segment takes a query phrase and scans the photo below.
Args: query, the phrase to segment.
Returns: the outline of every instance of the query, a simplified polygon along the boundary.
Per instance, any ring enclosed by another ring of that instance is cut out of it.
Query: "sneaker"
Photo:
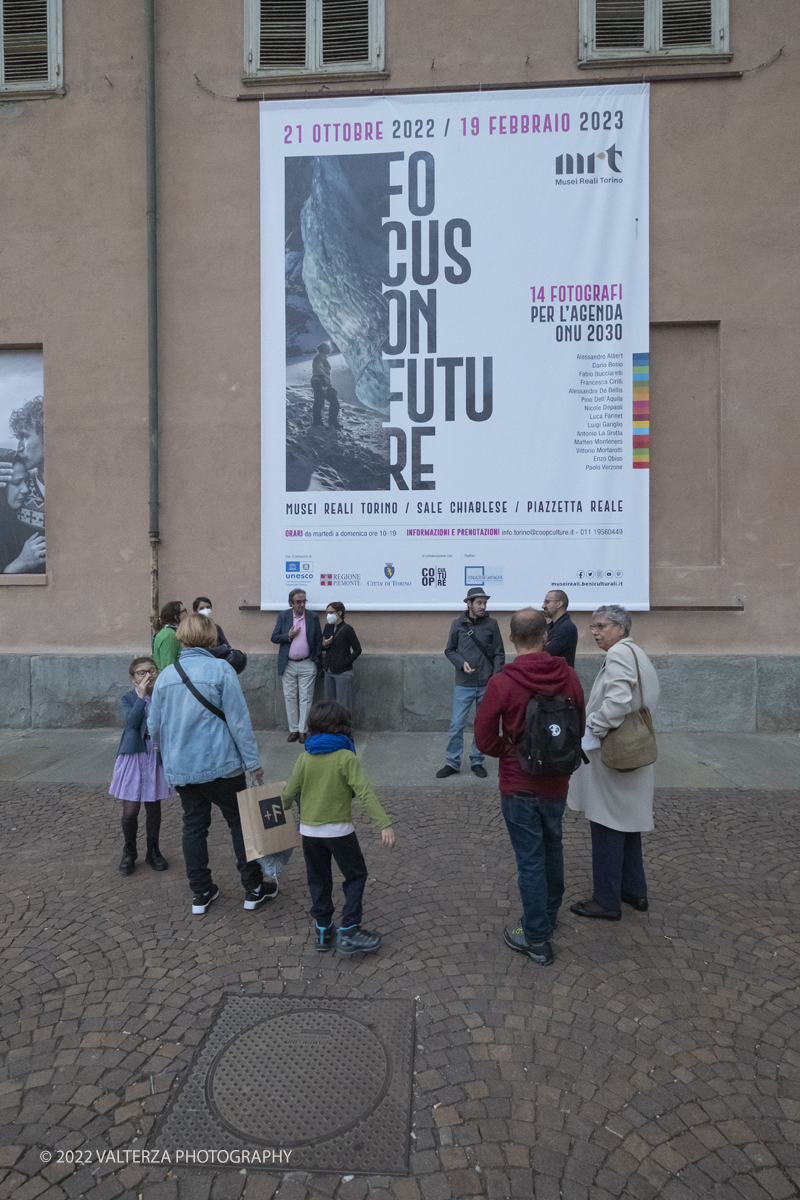
[[[252,888],[247,891],[244,903],[244,909],[252,911],[257,909],[268,900],[274,898],[278,893],[278,884],[277,879],[270,879],[262,878],[261,882],[257,888]]]
[[[336,950],[342,955],[350,955],[358,951],[366,953],[373,952],[381,946],[382,936],[375,932],[365,931],[359,925],[345,928],[340,927],[336,936]]]
[[[526,955],[539,965],[546,966],[554,963],[554,957],[551,945],[549,941],[538,944],[532,944],[528,942],[521,925],[514,928],[509,926],[504,929],[504,941],[509,948]]]
[[[316,936],[315,943],[315,949],[321,953],[329,952],[333,947],[337,931],[335,926],[332,923],[325,927],[321,927],[315,924],[315,932]]]
[[[474,764],[471,768],[472,772],[479,778],[487,778],[488,774],[486,770],[482,764]]]
[[[459,769],[446,764],[445,766],[436,772],[436,778],[443,779],[459,773]]]
[[[192,909],[192,913],[195,915],[205,914],[213,901],[219,897],[219,890],[213,883],[207,892],[202,893],[198,893],[193,896]]]

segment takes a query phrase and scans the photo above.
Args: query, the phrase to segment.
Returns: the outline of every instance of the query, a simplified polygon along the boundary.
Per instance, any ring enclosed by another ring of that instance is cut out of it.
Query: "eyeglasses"
[[[589,631],[592,633],[606,629],[611,628],[610,623],[605,623],[601,624],[593,624],[589,626]]]
[[[148,669],[142,669],[134,672],[133,678],[140,678],[151,675],[155,676],[158,674],[158,670],[155,668]]]

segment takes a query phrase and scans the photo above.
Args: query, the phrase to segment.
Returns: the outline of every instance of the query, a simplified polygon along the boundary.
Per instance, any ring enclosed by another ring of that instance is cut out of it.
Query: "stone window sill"
[[[639,57],[627,56],[598,58],[578,62],[578,69],[583,70],[599,69],[606,68],[645,67],[683,65],[704,65],[731,62],[733,57],[733,53],[710,53],[708,54],[667,54],[646,55]]]
[[[54,87],[53,88],[31,89],[0,89],[0,103],[7,102],[17,102],[23,100],[39,100],[66,96],[66,87]]]
[[[49,578],[47,574],[31,574],[27,575],[23,574],[12,575],[0,574],[0,586],[46,586]]]
[[[389,71],[366,71],[324,72],[261,76],[242,76],[242,82],[246,87],[264,89],[268,87],[289,85],[293,87],[344,82],[367,81],[378,81],[385,82],[390,76]]]

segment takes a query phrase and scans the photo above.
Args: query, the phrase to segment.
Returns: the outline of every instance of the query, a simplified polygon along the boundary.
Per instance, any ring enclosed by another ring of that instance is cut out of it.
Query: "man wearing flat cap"
[[[480,703],[490,678],[501,670],[505,662],[504,646],[497,622],[485,613],[489,597],[480,586],[469,589],[465,599],[467,612],[452,622],[445,655],[455,668],[453,711],[446,753],[446,765],[437,772],[436,778],[444,778],[459,773],[463,749],[464,733],[472,706]],[[483,765],[483,757],[473,739],[470,756],[471,771],[482,779],[488,774]]]

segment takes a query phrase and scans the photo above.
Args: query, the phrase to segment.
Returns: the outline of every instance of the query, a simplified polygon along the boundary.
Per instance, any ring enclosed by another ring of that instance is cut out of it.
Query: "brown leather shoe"
[[[287,742],[291,743],[300,740],[300,736],[299,732],[291,732],[287,738]]]
[[[571,912],[581,917],[603,919],[614,921],[619,921],[621,918],[621,911],[608,910],[592,899],[584,901],[577,903],[569,907]]]

